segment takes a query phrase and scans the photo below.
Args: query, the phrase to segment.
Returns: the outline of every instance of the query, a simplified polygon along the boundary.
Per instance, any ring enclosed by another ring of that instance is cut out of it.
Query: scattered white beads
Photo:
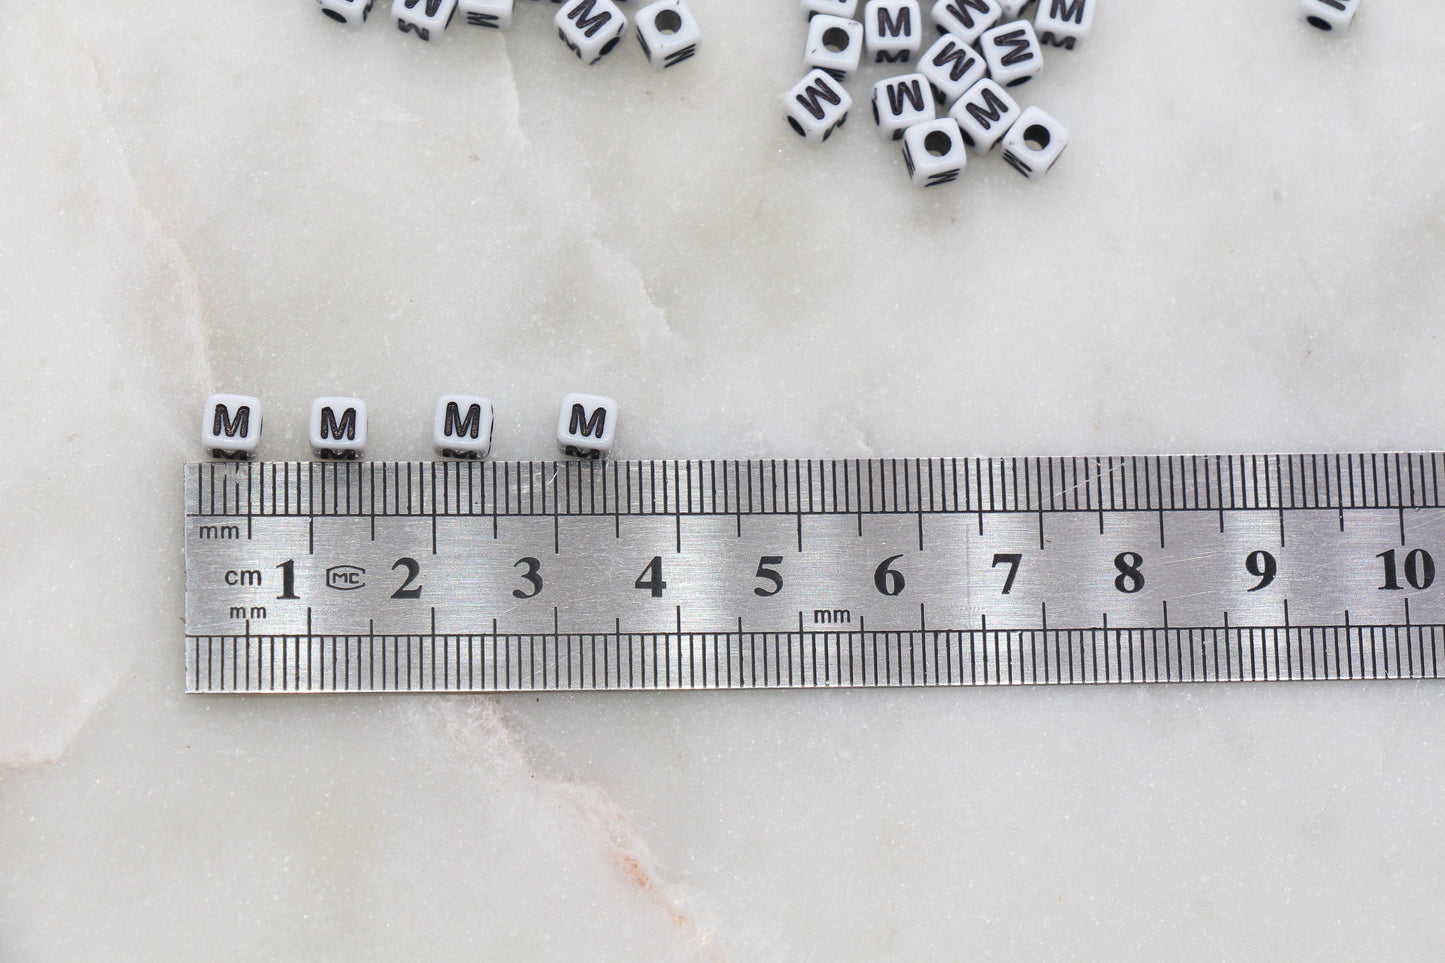
[[[1009,92],[1031,81],[1043,70],[1043,44],[1072,51],[1092,28],[1096,0],[1040,0],[1031,20],[1024,15],[1032,0],[938,0],[930,5],[928,17],[940,35],[921,53],[922,8],[918,0],[866,0],[860,21],[849,18],[847,0],[800,0],[809,19],[802,66],[810,72],[784,96],[785,116],[791,128],[811,144],[821,144],[845,122],[851,98],[844,86],[861,68],[917,62],[917,70],[872,81],[871,105],[877,131],[884,140],[901,140],[904,164],[912,185],[930,187],[955,181],[962,175],[968,150],[984,156],[1002,141],[1006,160],[1019,174],[1035,180],[1051,169],[1068,143],[1067,127],[1037,107],[1028,114]],[[862,32],[864,56],[858,59],[858,34]],[[1014,132],[1027,113],[1028,123]],[[1341,0],[1310,0],[1321,4]]]
[[[505,31],[513,28],[516,0],[391,0],[391,18],[398,30],[428,42],[439,41],[458,14],[465,25]],[[596,64],[617,48],[629,25],[628,18],[614,0],[551,0],[557,9],[552,22],[560,41],[587,65]],[[701,29],[686,0],[656,0],[636,12],[635,34],[646,60],[657,70],[668,69],[695,56],[702,38]],[[365,23],[376,0],[316,0],[324,16],[349,26]],[[804,0],[804,10],[841,11],[851,18],[858,0]]]

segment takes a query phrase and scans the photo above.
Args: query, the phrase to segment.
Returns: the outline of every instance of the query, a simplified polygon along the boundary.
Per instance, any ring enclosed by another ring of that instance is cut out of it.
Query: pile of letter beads
[[[1327,32],[1346,29],[1350,26],[1358,10],[1359,0],[1301,0],[1300,13],[1302,18],[1312,26]]]
[[[483,396],[448,394],[438,399],[431,438],[434,450],[441,457],[465,459],[487,458],[491,451],[495,421],[492,402]],[[206,399],[202,414],[202,444],[215,459],[246,460],[257,456],[262,429],[262,404],[257,397],[234,394],[212,394]],[[618,411],[615,399],[593,394],[572,393],[564,396],[557,425],[558,447],[569,456],[590,459],[606,458],[610,453],[616,436]],[[364,455],[368,432],[368,409],[364,400],[351,397],[322,397],[314,399],[309,418],[309,444],[315,458],[331,460],[356,460]]]
[[[516,0],[391,0],[390,16],[399,31],[429,42],[439,39],[458,14],[467,25],[508,31],[513,25]],[[558,8],[553,20],[560,40],[581,60],[589,65],[598,63],[616,48],[628,29],[628,18],[614,0],[551,0]],[[635,35],[649,64],[660,71],[684,61],[695,55],[702,36],[699,24],[685,0],[657,0],[636,12]],[[355,25],[366,22],[375,0],[317,0],[324,15],[338,22]]]
[[[1041,178],[1052,168],[1069,141],[1068,128],[1042,109],[1021,107],[1009,91],[1030,82],[1042,69],[1044,45],[1073,50],[1091,32],[1096,0],[1038,0],[1031,21],[1023,17],[1032,0],[932,0],[926,15],[939,36],[924,49],[924,5],[917,0],[866,0],[858,21],[859,0],[799,0],[809,21],[803,61],[808,74],[784,96],[785,116],[791,128],[809,143],[820,144],[845,122],[852,100],[844,85],[863,65],[913,64],[913,71],[875,81],[870,104],[880,137],[902,142],[904,160],[911,183],[922,188],[956,181],[965,167],[967,149],[983,156],[999,145],[1005,161],[1026,178]],[[1342,0],[1307,0],[1327,4]]]

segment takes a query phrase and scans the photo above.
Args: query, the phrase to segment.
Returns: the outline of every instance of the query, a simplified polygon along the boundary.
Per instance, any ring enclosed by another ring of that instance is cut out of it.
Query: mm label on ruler
[[[185,469],[186,673],[189,692],[388,692],[799,687],[1438,678],[1445,658],[1445,515],[1440,500],[1445,454],[1394,454],[851,460],[189,464]]]

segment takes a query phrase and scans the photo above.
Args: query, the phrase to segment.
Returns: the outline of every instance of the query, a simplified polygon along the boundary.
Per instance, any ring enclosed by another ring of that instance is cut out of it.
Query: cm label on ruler
[[[1445,560],[1445,514],[1437,507],[1439,455],[1207,458],[712,462],[287,465],[196,465],[187,470],[188,635],[370,635],[1039,630],[1259,626],[1431,625],[1445,621],[1436,559]]]

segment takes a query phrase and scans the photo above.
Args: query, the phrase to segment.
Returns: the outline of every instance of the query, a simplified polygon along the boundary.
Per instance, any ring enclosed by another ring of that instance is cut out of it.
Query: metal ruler
[[[189,692],[389,692],[728,688],[1438,678],[1445,662],[1445,511],[1440,502],[1445,453],[838,460],[192,464],[185,466],[186,678]]]

